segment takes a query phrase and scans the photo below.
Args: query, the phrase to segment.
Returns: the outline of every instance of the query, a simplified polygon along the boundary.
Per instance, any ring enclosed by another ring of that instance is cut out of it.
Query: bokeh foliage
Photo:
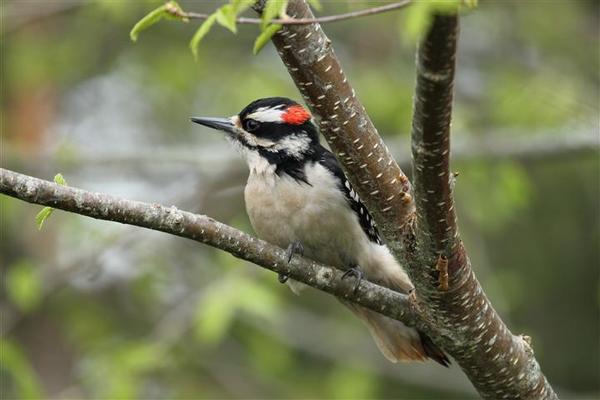
[[[9,398],[463,398],[474,394],[456,368],[447,371],[432,365],[393,366],[378,354],[365,329],[328,296],[311,291],[297,298],[277,282],[276,277],[222,253],[165,235],[54,212],[39,232],[34,219],[40,208],[0,196],[0,266],[5,277],[2,298],[4,327],[0,353],[2,377]],[[15,0],[2,3],[1,80],[2,166],[49,179],[61,171],[69,184],[143,200],[161,202],[208,214],[251,233],[242,205],[243,166],[221,140],[189,125],[189,115],[231,115],[256,98],[277,95],[300,98],[271,44],[254,57],[251,52],[260,28],[238,24],[236,36],[226,29],[214,29],[202,41],[195,61],[187,46],[200,22],[169,21],[145,30],[135,44],[129,40],[130,29],[146,12],[163,4],[156,1],[105,1],[87,2],[37,2],[34,8]],[[568,398],[598,395],[599,220],[598,153],[579,157],[553,157],[546,160],[456,160],[452,168],[460,173],[455,187],[461,230],[477,273],[493,303],[514,331],[532,336],[536,355],[549,379]],[[522,2],[483,2],[462,19],[453,134],[462,140],[547,134],[550,142],[555,132],[598,131],[598,3],[590,1]],[[324,26],[361,100],[387,141],[406,138],[410,129],[416,31],[423,22],[418,11],[401,11]],[[353,2],[323,2],[323,16],[375,5],[370,1]],[[179,2],[184,10],[211,13],[227,2]]]

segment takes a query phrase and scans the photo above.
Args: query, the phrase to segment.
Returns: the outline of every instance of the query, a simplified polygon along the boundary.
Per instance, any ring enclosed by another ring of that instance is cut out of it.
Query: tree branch
[[[452,107],[456,46],[458,31],[458,16],[452,16],[436,16],[427,37],[421,42],[417,55],[417,83],[414,98],[414,106],[413,125],[411,134],[412,144],[414,193],[417,209],[417,232],[419,242],[434,254],[450,253],[455,249],[456,219],[451,191],[451,179],[449,171],[450,141],[450,127]]]
[[[457,15],[436,15],[429,31],[419,46],[417,54],[417,82],[415,91],[412,142],[414,190],[417,208],[417,218],[411,229],[416,237],[417,250],[404,253],[406,266],[417,291],[422,312],[439,330],[439,334],[431,338],[455,358],[481,395],[486,398],[521,398],[552,399],[557,397],[540,369],[527,340],[510,332],[485,295],[471,268],[470,262],[459,236],[456,222],[449,165],[450,143],[450,130],[458,23]],[[410,248],[415,242],[411,234],[406,247]]]
[[[379,14],[400,9],[410,4],[411,0],[406,0],[399,2],[390,4],[366,9],[339,14],[314,18],[293,18],[273,19],[269,23],[284,25],[305,25],[319,23],[326,23],[342,21],[361,17]],[[210,14],[191,12],[183,12],[174,7],[166,10],[173,15],[182,18],[204,20],[209,18]],[[259,18],[237,17],[235,23],[244,24],[254,24],[258,25],[264,22]]]
[[[287,263],[286,251],[208,217],[179,210],[174,206],[170,207],[129,200],[105,194],[92,192],[61,185],[0,168],[0,193],[31,203],[48,206],[93,218],[142,227],[190,239],[228,252],[236,257],[249,261],[275,272],[287,275],[291,278],[328,293],[355,303],[410,325],[418,323],[418,316],[408,296],[363,280],[355,292],[352,279],[341,280],[343,272],[335,268],[323,265],[296,255]]]
[[[396,257],[403,263],[415,285],[417,301],[424,317],[430,324],[422,330],[435,342],[455,358],[483,398],[557,398],[543,374],[527,341],[511,334],[493,308],[471,270],[467,255],[457,234],[449,172],[449,130],[458,18],[454,16],[436,16],[427,35],[419,47],[413,130],[413,152],[418,185],[416,192],[419,217],[415,218],[410,184],[388,151],[344,75],[330,42],[319,25],[301,26],[284,26],[272,39],[291,76],[311,109],[320,119],[321,131],[345,169],[347,176],[373,216],[386,242]],[[304,0],[290,0],[287,12],[295,18],[314,18]]]

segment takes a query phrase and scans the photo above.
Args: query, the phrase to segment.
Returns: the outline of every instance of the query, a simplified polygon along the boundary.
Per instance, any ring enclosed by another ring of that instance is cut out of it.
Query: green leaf
[[[169,19],[174,20],[181,20],[185,22],[190,22],[186,15],[185,17],[185,12],[177,2],[173,1],[169,1],[169,2],[165,4],[165,12],[164,16]]]
[[[230,3],[219,8],[216,13],[218,23],[232,32],[237,33],[236,19],[237,17],[236,11]]]
[[[54,208],[50,207],[44,207],[36,216],[35,218],[38,230],[41,230],[45,221],[48,219],[54,210]],[[54,180],[55,183],[66,186],[67,185],[66,181],[62,175],[59,173],[55,175]]]
[[[463,0],[444,0],[446,1],[436,0],[430,0],[428,1],[421,1],[415,2],[406,10],[406,21],[403,29],[403,33],[408,41],[416,41],[420,40],[430,27],[433,21],[434,14],[439,13],[445,14],[458,12],[459,9]],[[474,0],[464,0],[465,1],[476,1]]]
[[[416,42],[420,39],[431,25],[433,16],[431,4],[427,2],[414,2],[406,11],[406,21],[404,25],[403,32],[407,40]]]
[[[37,268],[31,263],[27,261],[20,261],[13,265],[8,270],[6,277],[6,286],[7,294],[11,302],[17,306],[22,312],[30,312],[39,304],[42,297],[42,279]]]
[[[198,57],[198,51],[199,45],[201,41],[208,33],[216,21],[217,17],[216,13],[211,15],[203,22],[195,33],[191,40],[189,45],[196,61]]]
[[[45,207],[36,215],[35,219],[38,230],[41,230],[45,221],[48,219],[54,210],[54,208],[50,207]]]
[[[133,42],[137,41],[138,36],[141,31],[146,29],[160,21],[166,14],[167,4],[164,4],[159,7],[153,10],[136,23],[130,32],[130,37]]]
[[[279,24],[274,24],[269,26],[264,30],[260,34],[255,41],[253,49],[253,53],[256,55],[266,44],[273,36],[277,32],[283,27]]]
[[[255,3],[255,0],[232,0],[231,4],[237,15],[238,15],[250,7]],[[475,0],[470,0],[473,1]]]
[[[321,0],[307,0],[310,6],[311,6],[317,10],[319,10],[319,12],[322,8],[322,5],[320,1]]]
[[[286,11],[288,2],[287,0],[269,0],[266,4],[263,11],[261,19],[261,23],[260,28],[264,31],[272,20],[277,17],[281,17],[285,16]]]
[[[54,178],[54,182],[60,185],[66,186],[67,185],[66,181],[62,175],[63,174],[57,173]]]

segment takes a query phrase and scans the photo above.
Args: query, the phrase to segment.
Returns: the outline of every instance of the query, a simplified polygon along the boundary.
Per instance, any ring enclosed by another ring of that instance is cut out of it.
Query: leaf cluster
[[[255,4],[255,0],[230,0],[230,2],[221,6],[208,16],[198,28],[190,41],[189,46],[194,58],[197,59],[200,43],[216,23],[235,34],[237,30],[238,16]],[[275,19],[288,19],[286,12],[289,0],[267,0],[261,18],[260,28],[261,32],[254,42],[253,53],[257,54],[268,42],[275,33],[281,29],[282,25],[270,23]],[[170,1],[150,12],[135,24],[130,33],[130,37],[135,43],[141,31],[146,29],[165,18],[176,19],[186,22],[190,21],[187,15],[175,1]],[[322,8],[319,0],[309,0],[309,4],[318,9]]]

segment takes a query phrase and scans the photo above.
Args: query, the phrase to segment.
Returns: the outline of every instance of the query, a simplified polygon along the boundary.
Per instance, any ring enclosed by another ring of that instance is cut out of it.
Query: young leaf
[[[230,3],[219,8],[216,13],[217,22],[232,32],[237,33],[236,21],[237,15],[234,8]]]
[[[262,14],[261,20],[261,30],[265,30],[269,24],[273,19],[277,17],[284,16],[287,8],[288,0],[269,0],[266,4]]]
[[[203,22],[195,33],[189,44],[191,50],[193,54],[196,61],[198,57],[198,51],[199,45],[201,41],[206,35],[210,30],[216,21],[217,17],[217,14],[212,14]]]
[[[282,25],[278,24],[268,25],[268,27],[262,31],[255,41],[253,49],[253,53],[256,55],[266,44],[270,40],[274,34],[282,28]]]
[[[38,230],[41,230],[45,221],[48,219],[54,210],[54,208],[50,207],[44,207],[36,216],[35,218]],[[63,174],[57,173],[54,178],[54,182],[60,185],[66,186],[67,185],[66,181],[62,175]]]
[[[432,13],[433,9],[432,4],[427,2],[415,2],[412,6],[407,9],[405,23],[402,29],[404,36],[408,42],[417,42],[424,34],[432,23],[433,15]]]
[[[136,23],[130,32],[130,37],[133,42],[137,41],[138,36],[141,31],[146,29],[160,21],[166,14],[167,4],[164,4],[149,13]]]
[[[54,182],[60,185],[66,186],[67,185],[66,181],[62,175],[63,174],[57,173],[54,178]]]
[[[38,226],[38,230],[41,230],[45,221],[48,219],[54,210],[54,208],[50,207],[44,207],[35,217],[37,228]]]
[[[436,14],[452,14],[458,12],[462,1],[476,1],[474,0],[431,0],[415,2],[407,9],[406,16],[406,20],[402,30],[407,40],[415,42],[421,39],[430,27]]]
[[[232,0],[231,4],[236,14],[237,15],[238,15],[250,7],[255,3],[255,0]],[[470,0],[473,1],[475,0]]]

